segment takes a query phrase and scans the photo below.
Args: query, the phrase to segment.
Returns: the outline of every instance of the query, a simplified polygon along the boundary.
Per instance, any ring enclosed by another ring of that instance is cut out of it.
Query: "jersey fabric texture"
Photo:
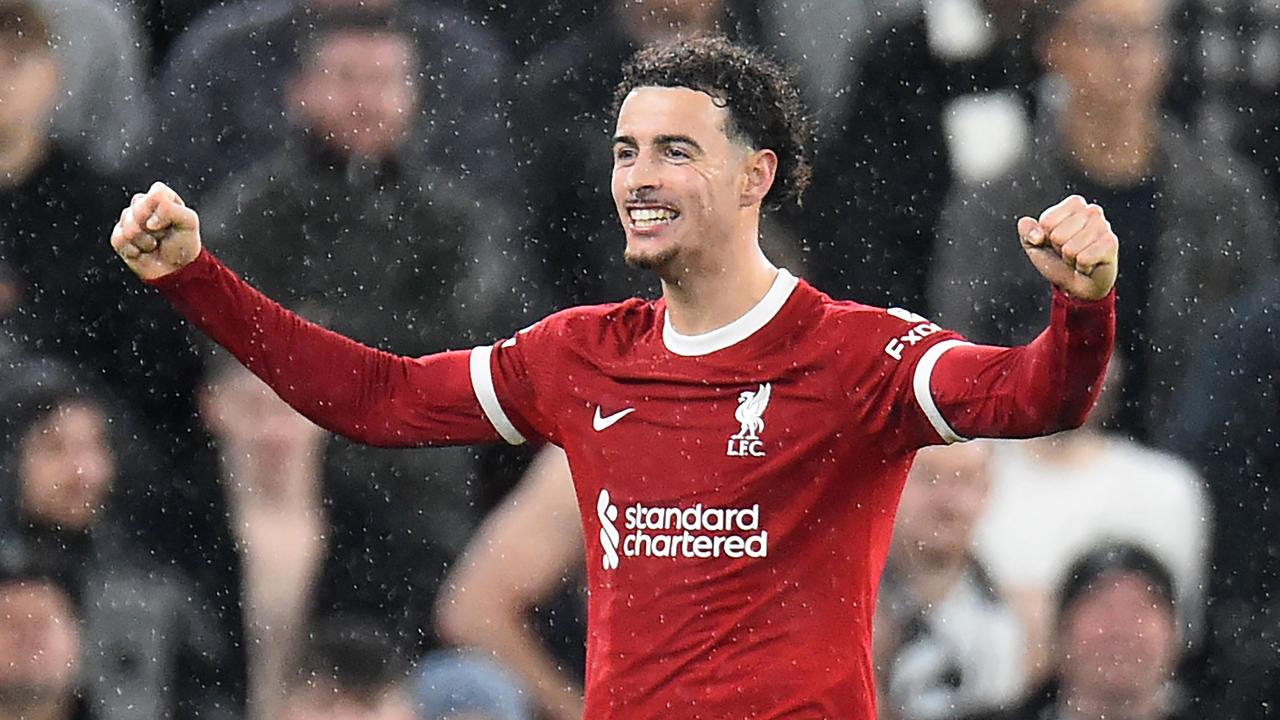
[[[564,448],[572,469],[587,541],[589,598],[586,718],[833,718],[871,720],[876,717],[871,645],[872,613],[900,493],[916,449],[975,436],[1025,437],[1079,425],[1096,397],[1114,336],[1114,298],[1087,304],[1056,294],[1050,328],[1027,347],[977,347],[911,313],[836,301],[782,270],[764,298],[743,317],[706,335],[682,336],[668,322],[663,301],[633,301],[562,311],[492,346],[409,359],[370,349],[303,321],[247,286],[205,252],[191,265],[155,283],[186,316],[268,382],[285,400],[324,426],[364,442],[394,446],[543,438]]]

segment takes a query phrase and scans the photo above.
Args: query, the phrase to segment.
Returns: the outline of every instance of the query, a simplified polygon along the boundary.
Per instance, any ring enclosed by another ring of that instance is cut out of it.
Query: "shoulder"
[[[803,282],[798,290],[807,294],[811,294],[813,298],[812,312],[816,322],[828,329],[854,333],[879,330],[894,330],[928,322],[927,318],[910,310],[899,307],[883,307],[865,304],[852,300],[837,300]]]
[[[1243,205],[1253,212],[1246,212],[1241,218],[1257,216],[1260,212],[1271,213],[1265,193],[1267,187],[1261,175],[1251,163],[1223,141],[1189,137],[1170,128],[1164,128],[1161,145],[1166,160],[1170,181],[1169,193],[1177,199],[1169,205],[1217,219],[1228,220],[1238,213],[1224,212],[1224,208],[1240,210]],[[1212,226],[1222,227],[1216,221]]]
[[[836,300],[806,285],[801,286],[814,294],[813,320],[814,324],[812,336],[817,342],[831,344],[838,352],[851,358],[874,359],[884,362],[897,363],[914,354],[911,349],[932,344],[931,337],[945,331],[930,319],[905,308],[897,307],[884,308],[846,300]]]
[[[631,345],[643,335],[656,329],[660,312],[659,305],[656,301],[633,298],[621,302],[595,305],[587,305],[571,307],[552,314],[517,333],[516,338],[527,336],[541,341],[553,341],[568,347],[584,350],[608,344],[617,345]]]

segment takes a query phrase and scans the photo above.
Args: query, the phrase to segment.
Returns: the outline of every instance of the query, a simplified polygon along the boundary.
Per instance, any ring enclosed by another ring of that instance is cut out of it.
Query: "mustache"
[[[628,194],[625,199],[625,204],[629,205],[636,204],[649,204],[662,205],[673,208],[677,207],[675,203],[667,200],[663,200],[657,193],[641,191]]]

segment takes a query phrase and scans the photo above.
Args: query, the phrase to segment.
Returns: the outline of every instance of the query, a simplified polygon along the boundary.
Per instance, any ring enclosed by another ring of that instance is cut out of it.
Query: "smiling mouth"
[[[672,223],[679,217],[680,213],[672,208],[648,206],[649,207],[636,207],[628,208],[628,218],[631,225],[637,229],[651,229]]]

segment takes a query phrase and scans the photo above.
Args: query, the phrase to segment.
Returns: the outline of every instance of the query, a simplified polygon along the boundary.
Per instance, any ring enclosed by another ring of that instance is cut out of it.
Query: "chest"
[[[800,361],[780,366],[745,364],[733,367],[697,367],[690,364],[627,370],[626,374],[602,372],[590,383],[566,379],[567,396],[559,422],[580,491],[593,496],[606,486],[625,490],[630,494],[667,502],[699,501],[730,505],[774,493],[780,479],[817,475],[809,466],[838,462],[850,451],[851,399],[820,362]]]

